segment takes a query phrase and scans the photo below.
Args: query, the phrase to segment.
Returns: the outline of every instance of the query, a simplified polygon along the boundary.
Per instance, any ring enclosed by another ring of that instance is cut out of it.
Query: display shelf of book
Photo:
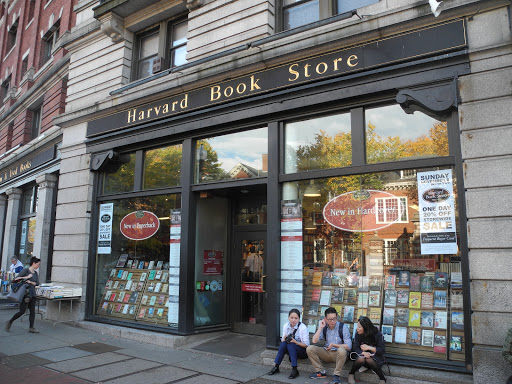
[[[141,293],[144,291],[147,280],[148,270],[140,269],[130,269],[116,268],[111,270],[109,277],[104,289],[102,298],[97,313],[100,315],[128,319],[134,319],[141,299]]]
[[[136,320],[139,321],[156,324],[168,324],[167,317],[168,308],[166,304],[168,300],[169,293],[168,282],[168,271],[157,270],[159,271],[149,271],[148,279],[143,292],[137,314]]]

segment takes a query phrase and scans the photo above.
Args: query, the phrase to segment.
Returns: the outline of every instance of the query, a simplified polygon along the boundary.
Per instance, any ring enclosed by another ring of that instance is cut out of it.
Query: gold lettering
[[[334,71],[337,71],[338,69],[338,62],[342,62],[342,58],[338,58],[333,60],[334,67]]]
[[[138,119],[139,121],[144,119],[145,115],[144,117],[144,111],[141,111],[140,110]]]
[[[158,117],[161,107],[162,106],[157,106],[159,107],[154,107],[155,112]]]
[[[312,66],[310,64],[306,64],[304,67],[304,71],[305,77],[309,77],[311,76],[308,71],[308,67]]]
[[[169,105],[167,104],[166,103],[163,107],[162,113],[164,114],[169,112]]]
[[[187,108],[188,106],[188,94],[185,94],[185,96],[181,102],[180,103],[180,108],[183,109]]]
[[[220,86],[214,86],[212,87],[211,88],[211,96],[210,101],[218,100],[219,99],[221,95],[220,90]]]
[[[328,67],[326,63],[323,62],[319,63],[316,67],[316,73],[319,74],[323,74],[327,71]],[[320,72],[319,67],[322,66],[324,67],[323,71],[321,71]]]
[[[292,64],[289,68],[289,73],[295,76],[295,78],[291,78],[287,79],[290,81],[294,81],[298,79],[300,75],[299,72],[296,71],[292,69],[294,66],[298,66],[298,64]]]
[[[347,63],[350,67],[354,67],[354,66],[358,65],[358,62],[356,62],[353,64],[351,63],[353,59],[354,60],[358,60],[358,57],[356,55],[352,55],[347,59]]]
[[[154,108],[151,108],[147,110],[147,116],[145,117],[149,118],[152,110]]]
[[[128,119],[127,123],[135,122],[136,116],[136,109],[134,109],[129,111],[128,112]]]
[[[259,79],[254,80],[254,75],[250,77],[251,81],[251,92],[256,89],[262,89],[258,86],[257,82],[258,84]]]
[[[178,101],[174,101],[172,104],[172,111],[174,112],[175,111],[175,107],[178,103]]]
[[[246,87],[245,83],[241,83],[237,86],[236,90],[238,94],[242,94],[246,91]],[[240,90],[240,86],[243,86],[242,90]]]
[[[227,86],[229,87],[226,87],[224,91],[224,95],[225,97],[229,97],[232,96],[232,95],[234,91],[232,87],[231,86]]]

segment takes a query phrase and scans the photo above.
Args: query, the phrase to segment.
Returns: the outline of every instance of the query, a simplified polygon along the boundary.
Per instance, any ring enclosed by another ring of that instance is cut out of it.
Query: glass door
[[[232,274],[234,281],[233,310],[230,312],[234,315],[233,322],[233,330],[236,332],[260,335],[265,335],[265,304],[266,292],[265,288],[266,280],[266,266],[265,243],[266,231],[245,231],[241,232],[235,232],[235,250]]]

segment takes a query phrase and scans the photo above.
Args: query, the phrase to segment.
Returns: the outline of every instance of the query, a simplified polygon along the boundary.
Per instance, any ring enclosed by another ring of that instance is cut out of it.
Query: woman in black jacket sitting
[[[384,363],[385,344],[383,335],[373,324],[368,317],[361,316],[358,320],[356,333],[351,354],[350,355],[351,359],[354,360],[351,370],[348,376],[348,384],[355,384],[355,379],[354,374],[360,367],[364,366],[374,371],[379,376],[380,380],[379,384],[387,383],[381,367]]]

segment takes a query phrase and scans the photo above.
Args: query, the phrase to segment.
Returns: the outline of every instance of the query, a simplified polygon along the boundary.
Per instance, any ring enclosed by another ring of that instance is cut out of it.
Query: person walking
[[[29,267],[22,270],[13,281],[13,283],[25,283],[29,285],[27,291],[29,292],[21,302],[19,311],[9,320],[5,323],[5,329],[8,333],[13,322],[24,314],[27,308],[30,310],[29,321],[29,333],[39,333],[39,331],[34,328],[36,299],[35,288],[39,283],[38,271],[40,264],[40,259],[34,256],[30,260]]]

